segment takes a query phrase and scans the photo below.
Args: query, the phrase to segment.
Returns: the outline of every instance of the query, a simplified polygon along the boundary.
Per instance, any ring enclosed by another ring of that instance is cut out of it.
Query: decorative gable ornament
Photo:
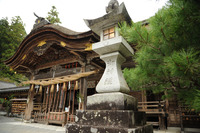
[[[41,17],[40,17],[36,14],[34,12],[34,14],[37,18],[34,25],[32,30],[34,30],[47,24],[50,24],[50,22],[48,22],[45,18]]]

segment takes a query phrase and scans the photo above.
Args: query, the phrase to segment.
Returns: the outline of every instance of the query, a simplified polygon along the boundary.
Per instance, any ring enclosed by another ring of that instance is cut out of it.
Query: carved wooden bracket
[[[33,51],[35,52],[33,53],[35,53],[39,56],[43,55],[48,48],[53,44],[51,43],[47,43],[40,45],[40,43],[36,46],[38,47],[35,47]],[[40,41],[43,42],[45,41]]]

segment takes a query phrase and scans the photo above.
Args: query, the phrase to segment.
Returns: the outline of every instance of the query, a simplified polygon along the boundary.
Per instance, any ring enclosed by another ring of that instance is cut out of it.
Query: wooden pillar
[[[145,110],[148,108],[145,106],[147,101],[146,92],[146,90],[143,90],[141,91],[142,95],[142,109]]]
[[[84,99],[83,104],[83,110],[86,110],[87,100],[87,78],[85,78],[87,77],[83,78],[83,95]]]
[[[142,90],[142,102],[147,102],[146,94],[146,90]]]
[[[87,78],[85,77],[83,78],[81,78],[80,81],[80,94],[83,98],[82,104],[81,107],[82,105],[82,110],[86,110],[87,98]],[[82,65],[82,72],[85,72],[86,70],[86,65]]]
[[[159,114],[158,119],[159,117],[159,129],[161,130],[165,130],[166,129],[165,118],[163,115],[164,114]]]
[[[166,105],[165,104],[166,113],[169,113],[169,102],[168,98],[164,100],[167,102],[165,103]],[[166,95],[168,95],[166,90],[164,93]]]
[[[81,78],[80,81],[80,94],[82,98],[83,96],[83,100],[81,104],[82,108],[80,109],[85,110],[86,110],[87,98],[87,80],[84,76],[84,78]]]
[[[169,110],[169,99],[168,98],[164,100],[166,101],[165,105],[165,113],[168,114],[170,113]],[[167,119],[165,125],[166,129],[167,128],[170,122],[170,118],[169,117],[165,118]],[[166,90],[164,93],[166,95],[168,95]],[[169,115],[167,115],[167,116],[168,116]]]
[[[28,101],[27,99],[27,105],[26,106],[24,119],[26,120],[30,120],[31,118],[31,114],[33,110],[33,100],[35,91],[35,87],[34,89],[35,85],[31,84],[30,87],[28,94],[28,99],[27,97]]]

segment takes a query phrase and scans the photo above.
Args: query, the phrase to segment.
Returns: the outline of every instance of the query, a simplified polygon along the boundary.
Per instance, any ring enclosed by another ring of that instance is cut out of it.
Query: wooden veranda
[[[144,90],[142,91],[132,91],[131,94],[132,95],[137,98],[138,102],[138,110],[146,112],[147,119],[147,123],[151,124],[157,129],[165,129],[168,127],[181,127],[183,131],[183,128],[199,128],[200,126],[200,112],[198,112],[193,109],[191,109],[191,107],[186,106],[182,103],[180,103],[176,96],[173,97],[169,99],[162,100],[161,97],[164,94],[159,94],[155,95],[150,92]]]

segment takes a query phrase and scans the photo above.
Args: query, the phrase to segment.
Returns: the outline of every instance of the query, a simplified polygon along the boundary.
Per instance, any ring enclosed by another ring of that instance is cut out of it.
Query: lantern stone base
[[[151,125],[147,125],[139,127],[133,128],[127,128],[111,127],[96,126],[86,125],[70,124],[69,123],[66,131],[66,133],[153,133],[153,127]]]
[[[66,125],[66,133],[153,133],[153,129],[152,125],[147,125],[146,122],[146,116],[145,112],[138,112],[137,109],[137,102],[135,98],[129,95],[120,92],[116,92],[114,93],[101,93],[93,95],[88,97],[87,104],[87,110],[83,111],[79,110],[76,111],[76,116],[75,123],[69,124]]]
[[[75,123],[69,124],[66,125],[66,133],[153,133],[153,129],[151,125],[146,125],[146,117],[144,112],[140,112],[128,110],[87,110],[85,111],[77,111],[77,114]]]

